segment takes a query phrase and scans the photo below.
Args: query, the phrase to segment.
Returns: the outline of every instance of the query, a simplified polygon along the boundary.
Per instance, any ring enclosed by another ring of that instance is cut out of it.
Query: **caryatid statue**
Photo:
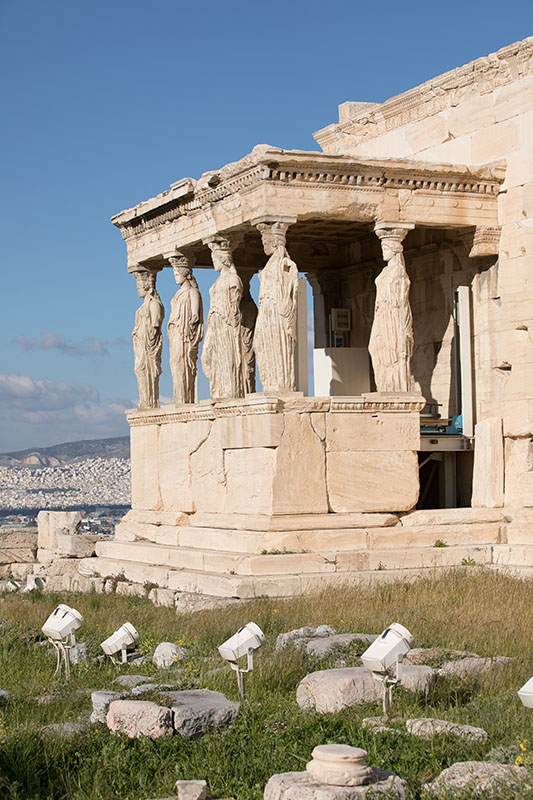
[[[192,272],[192,260],[179,252],[169,258],[176,282],[180,287],[171,301],[171,311],[168,324],[169,356],[173,385],[173,404],[178,405],[195,402],[195,391],[199,343],[203,336],[203,307],[201,295]]]
[[[241,270],[240,275],[243,285],[243,294],[240,306],[242,320],[241,323],[241,346],[244,390],[245,394],[254,393],[256,389],[255,382],[255,357],[253,347],[253,340],[258,310],[256,305],[250,293],[250,280],[252,276],[252,270]]]
[[[201,359],[203,370],[210,384],[211,399],[241,398],[244,394],[242,362],[241,327],[242,320],[240,306],[243,293],[243,287],[234,265],[232,256],[233,242],[225,237],[217,236],[206,241],[211,251],[214,269],[220,274],[210,289],[210,305],[207,322],[207,329]]]
[[[139,396],[139,409],[150,409],[159,407],[159,377],[161,370],[162,336],[161,329],[164,316],[164,308],[156,289],[156,272],[145,269],[140,269],[133,272],[136,279],[138,295],[144,301],[136,311],[134,328],[132,333],[134,356],[134,369],[138,384]]]
[[[376,295],[374,316],[369,343],[369,350],[373,366],[377,391],[382,392],[411,392],[416,388],[411,369],[411,358],[414,344],[412,314],[409,300],[410,282],[405,265],[402,242],[408,230],[415,226],[411,224],[377,223],[374,230],[381,241],[382,252],[386,265],[375,279]]]
[[[257,225],[262,237],[264,250],[269,259],[259,274],[260,286],[258,311],[253,344],[264,393],[294,391],[296,387],[294,357],[296,341],[296,321],[298,278],[298,270],[296,265],[290,258],[285,246],[288,224],[283,222],[265,222]]]

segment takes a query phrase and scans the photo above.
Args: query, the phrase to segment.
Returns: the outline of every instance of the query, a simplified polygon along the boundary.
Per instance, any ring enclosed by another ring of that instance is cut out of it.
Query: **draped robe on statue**
[[[161,326],[164,316],[164,307],[157,292],[146,295],[143,302],[136,312],[134,329],[132,333],[134,356],[134,370],[137,378],[139,391],[139,408],[157,408],[159,403],[159,376],[161,372],[161,364],[162,342]]]
[[[235,271],[225,267],[210,289],[210,307],[208,317],[206,334],[201,359],[204,372],[209,381],[211,398],[216,399],[244,397],[241,349],[241,320],[240,303],[243,291],[241,280]]]
[[[177,405],[195,402],[195,386],[197,370],[197,361],[199,344],[203,335],[203,311],[201,295],[197,287],[193,286],[187,281],[183,283],[171,301],[171,312],[168,325],[169,347],[169,354],[173,385],[173,402]]]
[[[294,351],[296,342],[296,312],[298,281],[298,271],[296,265],[290,258],[284,246],[278,245],[265,266],[259,274],[260,284],[258,311],[253,344],[260,376],[264,392],[275,391],[295,391]]]
[[[410,281],[406,271],[402,255],[395,253],[376,279],[376,299],[374,317],[369,343],[369,350],[372,360],[377,390],[387,392],[407,392],[413,390],[414,384],[410,364],[414,344],[412,316],[409,300]]]

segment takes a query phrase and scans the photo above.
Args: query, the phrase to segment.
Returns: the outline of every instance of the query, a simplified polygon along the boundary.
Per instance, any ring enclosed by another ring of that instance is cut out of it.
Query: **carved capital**
[[[385,240],[394,241],[400,245],[409,231],[415,228],[415,224],[413,223],[397,221],[377,221],[374,226],[374,230],[377,236],[383,241]]]
[[[212,253],[231,254],[238,247],[242,240],[242,234],[238,233],[232,233],[230,234],[216,234],[205,239],[203,241],[210,249]]]
[[[267,254],[271,253],[276,247],[280,246],[285,247],[287,230],[296,221],[296,217],[289,217],[268,215],[251,221],[260,232],[264,250]]]
[[[194,253],[187,254],[181,251],[176,248],[172,253],[166,256],[172,268],[188,269],[191,270],[195,263],[196,259]]]
[[[472,258],[495,255],[499,254],[500,229],[477,226],[474,234],[472,246],[468,257]]]

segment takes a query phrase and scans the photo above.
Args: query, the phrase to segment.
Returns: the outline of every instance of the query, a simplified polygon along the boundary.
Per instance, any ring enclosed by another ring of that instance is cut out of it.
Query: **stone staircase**
[[[82,573],[119,578],[135,584],[149,584],[175,591],[219,597],[293,596],[352,582],[382,582],[449,567],[482,565],[497,569],[510,568],[524,574],[533,573],[533,510],[463,508],[411,512],[406,514],[360,513],[268,516],[261,515],[198,513],[188,518],[181,514],[181,524],[169,524],[169,516],[161,515],[155,522],[147,523],[141,511],[131,511],[117,527],[114,540],[99,542],[96,547],[97,557],[83,560]]]

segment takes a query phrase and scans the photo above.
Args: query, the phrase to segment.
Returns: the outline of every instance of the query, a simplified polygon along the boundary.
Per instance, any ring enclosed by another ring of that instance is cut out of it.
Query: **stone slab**
[[[379,702],[383,696],[383,684],[374,677],[371,672],[364,667],[354,667],[319,671],[311,673],[302,680],[297,688],[296,699],[299,706],[303,708],[313,708],[319,713],[330,713],[359,705],[365,702]],[[436,679],[436,673],[432,668],[423,666],[404,665],[401,685],[410,691],[429,691]]]
[[[400,778],[377,768],[372,768],[375,780],[374,782],[363,786],[334,786],[316,782],[307,772],[297,772],[276,774],[270,778],[265,787],[264,800],[358,800],[367,796],[372,797],[397,798],[399,800],[407,797],[407,784]]]
[[[193,527],[220,528],[227,529],[265,531],[301,531],[344,528],[363,528],[388,526],[397,524],[398,519],[396,515],[387,512],[377,513],[354,512],[342,513],[289,514],[264,515],[252,513],[241,514],[197,512],[191,520]]]
[[[142,736],[153,739],[162,738],[167,738],[173,735],[173,713],[171,709],[149,701],[129,700],[115,700],[110,703],[106,718],[107,727],[114,732],[124,733],[130,738],[138,738]]]
[[[418,413],[364,413],[352,414],[329,412],[326,416],[326,447],[329,452],[346,451],[391,451],[418,450],[420,442],[420,425]]]
[[[162,510],[161,495],[159,485],[158,454],[159,425],[144,425],[142,426],[134,426],[130,428],[131,466],[131,479],[132,509],[145,509]]]
[[[438,777],[431,783],[423,786],[423,790],[434,793],[438,797],[451,795],[456,797],[467,792],[470,797],[481,797],[488,800],[505,796],[518,797],[524,792],[530,792],[533,788],[533,778],[526,768],[513,765],[492,763],[481,761],[457,762],[450,767],[442,771]]]
[[[502,419],[498,417],[492,417],[477,423],[475,429],[474,469],[473,476],[472,507],[486,507],[490,508],[503,506],[504,500],[504,456]]]
[[[429,718],[406,719],[406,729],[411,735],[421,739],[430,740],[435,736],[441,734],[467,740],[486,743],[489,737],[487,731],[481,728],[468,725],[455,723],[445,720]]]
[[[276,454],[276,467],[272,490],[273,512],[278,514],[321,513],[328,513],[328,501],[326,489],[325,458],[324,443],[312,426],[309,414],[285,413],[282,438]]]
[[[419,492],[419,477],[417,452],[407,451],[328,452],[326,458],[328,495],[331,510],[335,512],[347,512],[362,511],[367,512],[408,511],[417,503]]]
[[[234,449],[262,447],[278,447],[281,441],[283,429],[283,414],[248,414],[225,417],[217,421],[220,429],[220,441],[223,449]]]
[[[204,689],[195,689],[172,692],[166,692],[162,694],[171,704],[171,710],[173,714],[175,732],[187,738],[196,738],[208,731],[224,727],[233,723],[239,711],[240,703],[229,701],[223,693]]]

